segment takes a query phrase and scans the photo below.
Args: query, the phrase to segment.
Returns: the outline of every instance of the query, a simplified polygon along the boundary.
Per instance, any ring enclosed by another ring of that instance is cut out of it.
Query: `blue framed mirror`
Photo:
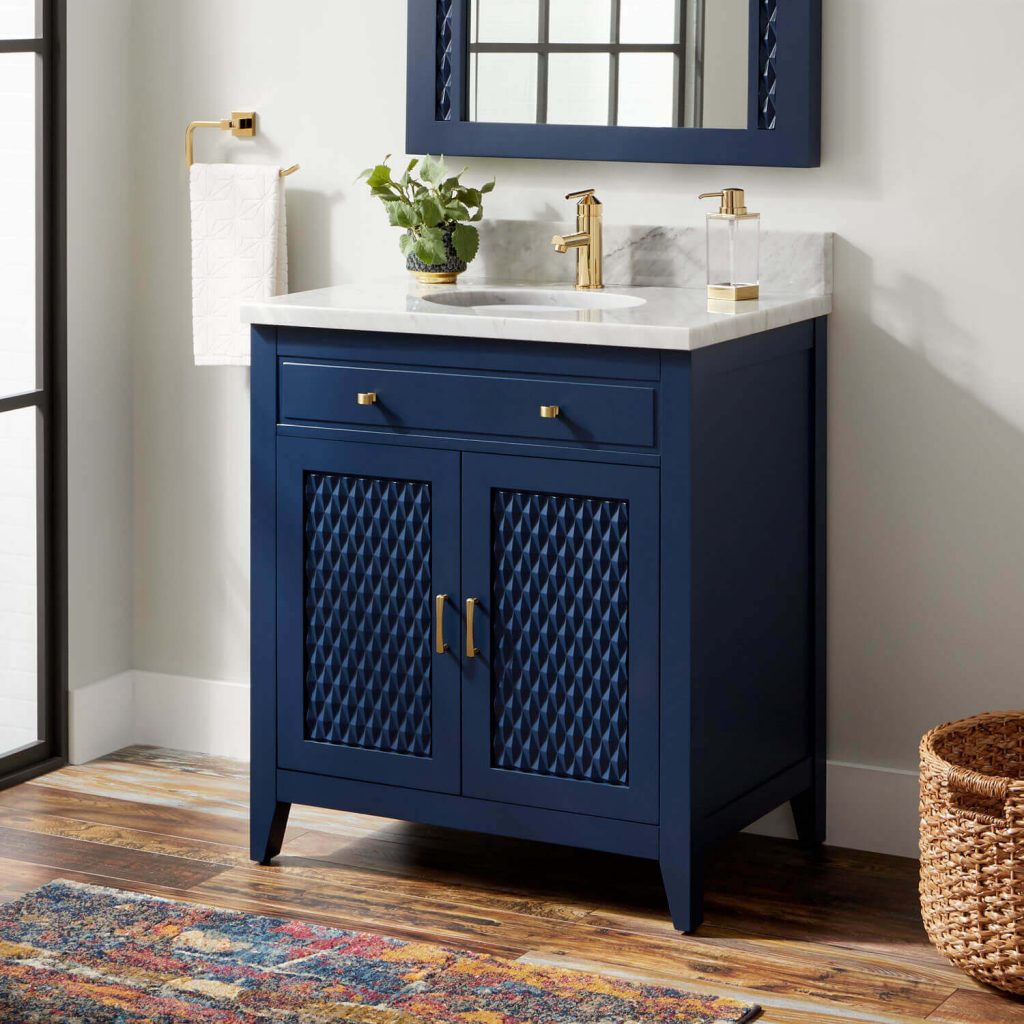
[[[409,0],[407,127],[407,151],[473,156],[807,167],[820,165],[821,0]]]

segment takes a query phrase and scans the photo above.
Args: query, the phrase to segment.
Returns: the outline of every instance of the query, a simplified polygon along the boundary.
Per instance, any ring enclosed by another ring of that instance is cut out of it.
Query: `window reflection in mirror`
[[[470,0],[469,117],[470,121],[650,127],[702,127],[746,129],[748,114],[748,84],[749,0]]]

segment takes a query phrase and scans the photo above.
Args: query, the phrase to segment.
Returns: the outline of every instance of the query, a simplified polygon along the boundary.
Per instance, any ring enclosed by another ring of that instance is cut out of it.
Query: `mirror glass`
[[[487,122],[653,127],[747,128],[748,108],[750,0],[470,0],[469,120]]]

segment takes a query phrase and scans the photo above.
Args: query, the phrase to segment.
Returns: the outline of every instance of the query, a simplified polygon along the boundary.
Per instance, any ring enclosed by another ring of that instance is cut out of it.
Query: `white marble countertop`
[[[260,325],[382,332],[690,351],[829,314],[832,307],[832,296],[812,293],[776,294],[763,291],[760,300],[738,303],[709,303],[704,288],[635,287],[609,288],[597,293],[577,293],[571,285],[512,285],[473,281],[451,286],[420,285],[411,279],[372,283],[355,283],[289,295],[242,306],[242,321]],[[559,304],[592,301],[603,303],[629,303],[618,308],[561,309]],[[435,301],[447,295],[455,305]],[[481,300],[481,292],[491,293],[492,297]]]

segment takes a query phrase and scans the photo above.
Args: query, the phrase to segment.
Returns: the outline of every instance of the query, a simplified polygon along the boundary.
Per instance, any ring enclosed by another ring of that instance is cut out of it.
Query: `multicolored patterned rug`
[[[57,881],[0,908],[0,1019],[6,1024],[215,1024],[447,1024],[742,1024],[757,1017],[759,1008],[722,999],[558,969],[541,968],[472,953],[159,899],[154,897]]]

